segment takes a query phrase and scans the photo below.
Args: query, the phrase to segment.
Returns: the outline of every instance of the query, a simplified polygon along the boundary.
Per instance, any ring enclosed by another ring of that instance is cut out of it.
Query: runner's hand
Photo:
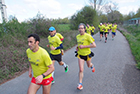
[[[39,76],[34,79],[36,79],[36,83],[41,83],[43,79],[43,77],[44,76],[40,75]]]
[[[76,51],[78,51],[78,45],[76,48]]]
[[[32,77],[32,73],[30,73],[28,74],[31,79]]]
[[[55,50],[55,47],[51,46],[50,48],[51,50]]]
[[[51,46],[47,45],[48,48]]]
[[[80,45],[79,48],[82,49],[86,47],[84,45]]]

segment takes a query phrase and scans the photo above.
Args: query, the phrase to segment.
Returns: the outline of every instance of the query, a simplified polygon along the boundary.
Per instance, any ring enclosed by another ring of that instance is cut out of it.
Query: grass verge
[[[139,29],[140,27],[130,26],[126,26],[128,27],[121,27],[124,28],[128,31],[126,32],[122,30],[119,30],[126,38],[128,40],[132,53],[135,58],[136,64],[137,62],[136,66],[139,70],[140,68],[140,28],[138,31],[138,27]]]

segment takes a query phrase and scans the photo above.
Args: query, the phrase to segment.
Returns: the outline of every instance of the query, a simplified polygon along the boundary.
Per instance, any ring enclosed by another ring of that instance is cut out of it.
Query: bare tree
[[[106,13],[109,13],[118,9],[118,7],[117,3],[113,2],[110,1],[107,5],[104,6]]]
[[[108,20],[110,22],[117,22],[118,23],[122,21],[123,19],[123,18],[122,14],[118,11],[115,10],[115,11],[112,10],[111,12],[107,14]]]
[[[108,3],[108,0],[89,0],[89,2],[93,7],[94,9],[100,11],[103,7],[104,5]]]
[[[117,4],[114,2],[107,0],[89,0],[90,5],[93,6],[94,9],[99,12],[100,11],[107,13],[111,12],[112,11],[117,10]]]

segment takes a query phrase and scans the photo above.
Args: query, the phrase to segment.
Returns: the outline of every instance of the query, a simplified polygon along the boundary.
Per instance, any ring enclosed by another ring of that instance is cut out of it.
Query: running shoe
[[[68,65],[66,65],[65,70],[65,72],[68,72]]]
[[[77,88],[77,89],[82,90],[83,88],[83,87],[80,83]]]
[[[54,80],[50,83],[54,84],[55,82],[55,80]]]
[[[92,71],[93,72],[95,72],[95,68],[93,66]]]

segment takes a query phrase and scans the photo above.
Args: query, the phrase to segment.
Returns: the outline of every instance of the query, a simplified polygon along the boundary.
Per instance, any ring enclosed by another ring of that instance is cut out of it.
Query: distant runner
[[[93,38],[95,28],[92,24],[91,27],[91,35]]]
[[[105,40],[105,44],[107,41],[107,36],[109,31],[109,27],[106,23],[104,28]]]
[[[89,24],[87,24],[86,29],[86,33],[91,35],[92,28],[91,27]]]
[[[116,32],[117,26],[114,26],[114,23],[112,26],[112,39],[113,41],[116,34]]]
[[[100,41],[101,41],[103,36],[104,30],[104,26],[101,22],[99,26],[98,27],[98,28],[100,32]]]

